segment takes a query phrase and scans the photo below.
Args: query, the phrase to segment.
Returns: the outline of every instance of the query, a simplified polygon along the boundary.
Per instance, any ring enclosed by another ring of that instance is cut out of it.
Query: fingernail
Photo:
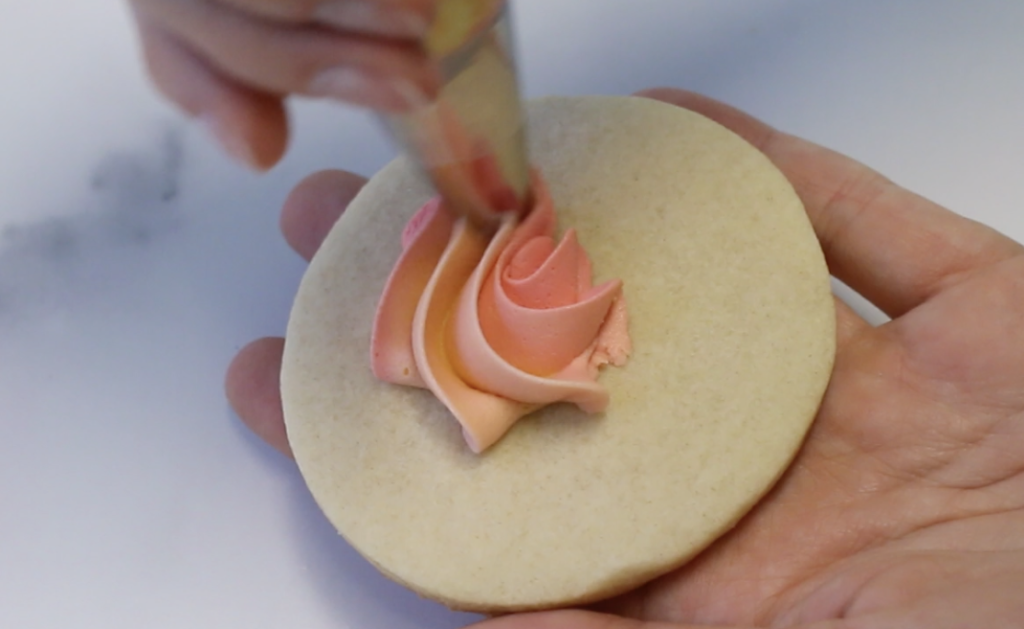
[[[314,12],[314,19],[324,24],[347,30],[365,31],[386,36],[419,38],[425,36],[429,28],[429,23],[425,17],[406,8],[387,5],[379,1],[365,0],[330,0],[319,5]]]
[[[418,85],[412,81],[404,78],[396,78],[389,81],[391,88],[401,101],[405,109],[413,110],[425,107],[431,103],[424,91]]]
[[[259,165],[252,147],[245,138],[234,132],[217,116],[213,114],[208,113],[200,115],[200,120],[207,132],[216,139],[226,153],[235,160],[250,168],[260,170]]]
[[[326,97],[349,103],[381,109],[398,110],[407,110],[420,107],[430,102],[424,92],[412,81],[402,78],[372,79],[365,73],[352,67],[343,66],[328,69],[320,73],[309,83],[307,90],[311,96]]]
[[[327,69],[322,71],[311,80],[307,88],[309,93],[314,96],[327,97],[347,102],[365,103],[381,90],[380,82],[371,80],[366,74],[354,68],[341,66]]]

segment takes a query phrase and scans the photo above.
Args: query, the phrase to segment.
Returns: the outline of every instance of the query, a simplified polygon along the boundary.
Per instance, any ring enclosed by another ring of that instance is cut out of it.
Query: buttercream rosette
[[[403,250],[387,282],[380,301],[372,334],[371,365],[377,378],[396,384],[426,388],[447,406],[462,427],[467,444],[475,452],[482,452],[499,440],[518,419],[547,404],[569,402],[590,413],[602,412],[610,402],[607,390],[596,381],[600,366],[625,364],[630,348],[621,280],[610,280],[593,285],[592,263],[571,228],[557,242],[554,206],[541,177],[534,173],[535,206],[523,221],[509,213],[492,239],[446,210],[439,198],[426,203],[410,220],[402,234]]]

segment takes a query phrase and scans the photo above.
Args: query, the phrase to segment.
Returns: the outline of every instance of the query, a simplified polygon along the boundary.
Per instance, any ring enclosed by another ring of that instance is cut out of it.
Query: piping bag
[[[525,214],[532,205],[524,113],[512,40],[512,29],[506,0],[442,0],[438,6],[434,22],[424,45],[441,76],[441,86],[436,99],[407,113],[380,115],[391,135],[413,160],[451,211],[466,218],[478,229],[489,234],[496,230],[504,214],[511,212]]]

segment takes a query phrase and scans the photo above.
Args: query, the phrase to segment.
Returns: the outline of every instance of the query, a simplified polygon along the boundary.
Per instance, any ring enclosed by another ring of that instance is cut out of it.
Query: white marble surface
[[[8,3],[0,29],[0,501],[0,626],[23,629],[85,627],[158,629],[175,627],[434,628],[459,626],[471,619],[425,602],[381,578],[338,538],[317,511],[293,466],[247,434],[222,399],[222,372],[235,351],[253,337],[281,333],[303,265],[277,236],[277,211],[290,186],[316,168],[343,167],[370,174],[388,159],[392,151],[367,116],[343,108],[306,104],[296,108],[297,136],[286,162],[262,179],[236,168],[151,93],[141,72],[128,22],[118,1]],[[782,127],[855,156],[922,194],[1022,239],[1024,235],[1024,73],[1024,3],[1001,1],[644,0],[520,0],[517,6],[527,93],[620,93],[655,84],[686,86],[732,102]]]

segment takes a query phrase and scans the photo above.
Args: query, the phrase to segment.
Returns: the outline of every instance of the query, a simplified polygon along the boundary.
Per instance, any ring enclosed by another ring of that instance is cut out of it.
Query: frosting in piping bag
[[[624,365],[630,351],[626,313],[619,279],[592,286],[591,263],[571,229],[556,243],[554,206],[541,179],[534,176],[536,205],[523,221],[509,214],[491,239],[445,210],[438,199],[428,202],[408,223],[402,235],[403,251],[391,273],[378,306],[371,343],[371,366],[376,377],[391,383],[428,388],[446,405],[462,426],[467,443],[474,452],[482,452],[499,440],[518,419],[544,405],[563,401],[573,403],[586,412],[603,412],[609,401],[607,390],[595,381],[603,364]]]

